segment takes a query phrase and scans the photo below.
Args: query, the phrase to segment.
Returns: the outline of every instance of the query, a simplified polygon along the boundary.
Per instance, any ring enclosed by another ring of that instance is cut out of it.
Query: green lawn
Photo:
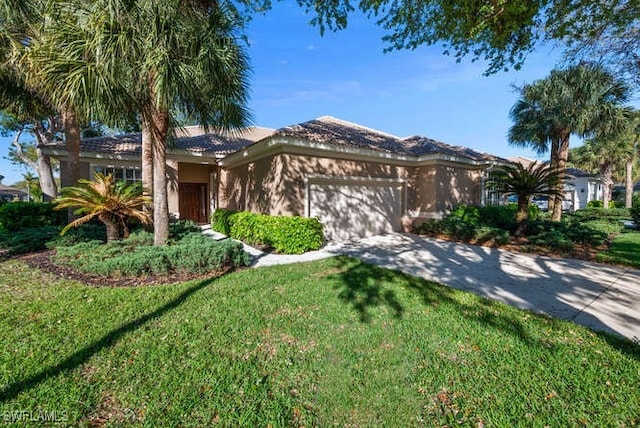
[[[637,426],[640,422],[640,345],[546,317],[536,315],[344,257],[310,263],[246,270],[220,278],[178,285],[129,288],[95,288],[45,275],[17,261],[0,262],[0,417],[6,422],[19,411],[55,415],[67,425],[119,425],[133,422],[149,426],[200,426],[218,423],[223,426],[413,426],[417,425],[518,426]]]
[[[598,260],[606,262],[626,265],[638,268],[640,268],[640,232],[627,232],[616,236],[610,247],[605,251],[599,254],[598,255]]]

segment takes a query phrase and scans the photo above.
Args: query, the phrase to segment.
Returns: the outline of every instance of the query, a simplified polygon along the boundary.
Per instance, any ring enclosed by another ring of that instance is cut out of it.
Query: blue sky
[[[441,46],[423,47],[417,50],[383,53],[382,31],[364,17],[353,16],[346,30],[321,36],[318,29],[309,25],[310,16],[292,2],[274,2],[274,9],[264,15],[257,15],[250,24],[248,34],[250,45],[248,51],[253,68],[250,105],[256,125],[276,128],[329,115],[381,130],[401,137],[418,134],[451,144],[464,146],[504,157],[519,155],[535,157],[534,153],[526,149],[513,147],[507,143],[506,134],[511,123],[507,113],[518,98],[513,86],[545,77],[558,62],[561,51],[545,45],[530,55],[522,70],[501,73],[487,77],[482,76],[485,66],[481,61],[473,63],[470,59],[457,64],[452,57],[443,56]],[[0,174],[6,176],[2,183],[9,184],[20,180],[23,169],[12,165],[5,159],[10,143],[10,139],[0,137]]]

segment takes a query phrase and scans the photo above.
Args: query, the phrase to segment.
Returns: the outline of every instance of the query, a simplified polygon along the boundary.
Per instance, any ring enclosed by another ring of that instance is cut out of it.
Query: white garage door
[[[309,180],[309,217],[318,217],[323,224],[326,239],[333,240],[341,240],[358,237],[364,237],[401,230],[403,183],[396,181],[373,181],[341,180],[337,181],[325,180]]]

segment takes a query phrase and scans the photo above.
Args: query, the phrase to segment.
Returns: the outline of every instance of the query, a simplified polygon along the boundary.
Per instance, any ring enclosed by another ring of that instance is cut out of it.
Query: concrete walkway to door
[[[628,268],[616,267],[577,260],[556,258],[533,255],[425,238],[406,234],[390,234],[346,242],[329,244],[322,250],[327,253],[350,255],[367,262],[467,291],[517,307],[547,314],[554,317],[571,321],[591,328],[615,333],[637,341],[640,337],[640,271]]]

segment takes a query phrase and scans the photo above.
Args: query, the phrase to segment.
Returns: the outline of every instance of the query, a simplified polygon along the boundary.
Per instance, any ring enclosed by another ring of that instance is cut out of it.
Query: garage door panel
[[[343,182],[339,183],[311,183],[309,189],[310,195],[310,208],[309,213],[311,217],[318,217],[324,225],[325,236],[329,239],[337,240],[368,236],[400,230],[401,225],[402,189],[401,183],[380,183]]]

